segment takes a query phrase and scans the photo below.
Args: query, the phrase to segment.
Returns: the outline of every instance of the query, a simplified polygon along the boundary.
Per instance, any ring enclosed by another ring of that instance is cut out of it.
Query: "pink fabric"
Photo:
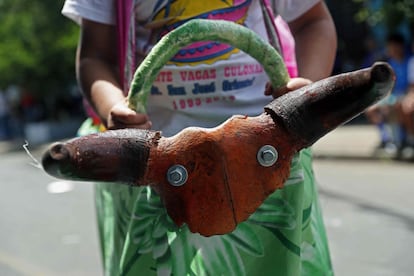
[[[129,40],[128,40],[131,21],[131,17],[133,9],[133,0],[120,0],[116,1],[117,5],[116,10],[117,12],[116,17],[118,48],[118,58],[120,74],[120,78],[122,81],[123,88],[126,93],[128,87],[127,78],[125,75],[125,70],[127,61],[128,47]]]
[[[287,24],[280,15],[275,18],[271,5],[268,0],[262,0],[262,4],[270,17],[276,19],[270,23],[272,23],[273,27],[276,31],[281,49],[283,58],[288,72],[291,78],[298,76],[298,72],[297,67],[295,49],[295,42],[293,37]]]
[[[289,74],[291,78],[298,76],[298,72],[296,60],[295,49],[295,42],[293,37],[288,26],[284,20],[278,15],[275,20],[276,28],[279,37],[279,41],[282,49],[285,65]]]

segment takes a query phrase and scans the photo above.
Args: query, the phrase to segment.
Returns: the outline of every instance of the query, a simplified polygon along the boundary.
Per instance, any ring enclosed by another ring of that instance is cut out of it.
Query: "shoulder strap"
[[[275,17],[274,13],[275,9],[274,0],[260,0],[260,4],[262,9],[264,21],[266,29],[268,36],[269,42],[280,54],[283,58],[287,69],[289,73],[290,77],[297,77],[298,74],[295,51],[295,43],[293,38],[287,25],[280,16]],[[272,7],[271,2],[273,5]]]
[[[130,35],[131,27],[133,27],[132,18],[133,4],[134,0],[117,0],[116,3],[116,16],[117,38],[117,45],[119,68],[120,78],[122,82],[123,89],[125,93],[128,91],[130,78],[129,73],[131,66],[128,55],[129,53],[133,54],[135,51],[131,50],[132,45],[129,44],[134,43],[133,38],[131,41]]]
[[[276,25],[274,20],[275,18],[274,14],[273,9],[269,1],[270,0],[260,0],[260,3],[263,15],[265,25],[268,36],[269,42],[283,57],[283,53],[280,46],[279,39],[280,39],[278,34]]]

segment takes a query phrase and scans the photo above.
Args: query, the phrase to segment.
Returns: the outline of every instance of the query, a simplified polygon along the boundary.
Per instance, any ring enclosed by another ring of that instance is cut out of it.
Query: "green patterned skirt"
[[[133,187],[108,183],[96,183],[96,200],[98,223],[105,275],[264,275],[333,275],[326,235],[318,199],[318,194],[312,166],[312,155],[310,149],[304,149],[293,157],[290,175],[283,189],[277,190],[266,199],[256,212],[229,234],[206,237],[191,233],[186,226],[177,227],[168,216],[159,196],[149,187]],[[97,130],[86,121],[79,131],[83,135]]]

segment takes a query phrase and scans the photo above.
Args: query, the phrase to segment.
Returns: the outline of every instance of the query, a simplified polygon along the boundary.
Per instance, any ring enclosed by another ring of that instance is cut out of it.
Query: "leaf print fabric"
[[[148,187],[139,188],[103,183],[96,184],[97,205],[99,221],[106,221],[98,225],[103,236],[102,245],[107,275],[257,275],[258,269],[262,275],[299,275],[306,272],[313,272],[309,275],[328,275],[332,274],[325,234],[319,209],[311,165],[311,151],[307,149],[296,155],[292,163],[291,174],[286,187],[271,194],[248,220],[240,224],[232,233],[207,237],[191,233],[186,226],[177,227],[168,216],[158,195]]]

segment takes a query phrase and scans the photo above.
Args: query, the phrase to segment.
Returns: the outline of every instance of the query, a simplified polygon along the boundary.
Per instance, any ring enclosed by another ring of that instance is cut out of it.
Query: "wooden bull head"
[[[289,174],[291,160],[294,154],[303,148],[311,145],[328,132],[359,114],[369,106],[381,99],[392,89],[395,77],[389,65],[385,63],[376,63],[370,68],[343,74],[325,79],[289,93],[274,100],[264,108],[264,113],[256,117],[234,116],[221,125],[211,129],[197,128],[188,128],[172,137],[162,137],[160,132],[134,129],[113,130],[73,139],[67,142],[53,145],[44,155],[42,163],[45,171],[58,178],[91,181],[105,181],[121,183],[135,186],[150,185],[160,196],[170,216],[177,225],[187,224],[190,230],[206,236],[231,232],[241,222],[245,220],[257,209],[270,193],[282,187]]]

